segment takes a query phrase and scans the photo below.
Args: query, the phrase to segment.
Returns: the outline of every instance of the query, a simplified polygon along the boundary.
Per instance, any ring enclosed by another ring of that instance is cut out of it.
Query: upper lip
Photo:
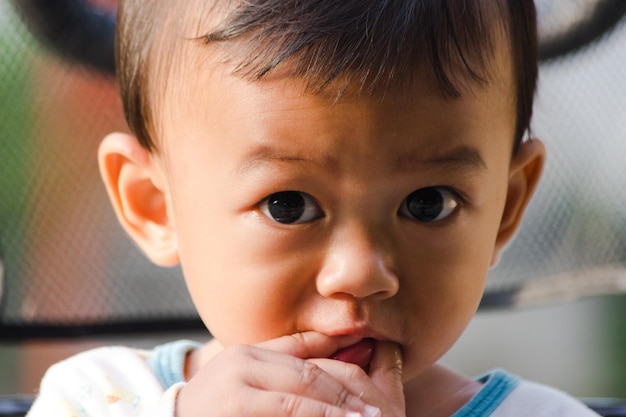
[[[325,331],[321,332],[331,336],[352,336],[356,338],[362,339],[369,338],[377,340],[399,342],[396,338],[392,337],[387,333],[378,331],[368,326],[353,326],[351,327],[339,328],[329,331]]]

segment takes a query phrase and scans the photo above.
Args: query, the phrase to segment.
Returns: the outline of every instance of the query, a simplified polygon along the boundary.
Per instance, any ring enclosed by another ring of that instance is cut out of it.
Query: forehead
[[[321,91],[308,91],[305,80],[292,76],[288,69],[276,71],[261,80],[251,81],[232,73],[232,67],[217,60],[208,60],[205,54],[202,59],[192,58],[194,71],[185,73],[184,78],[172,81],[178,88],[172,89],[163,112],[164,127],[163,148],[167,153],[184,161],[186,152],[170,152],[174,148],[186,147],[191,152],[203,142],[211,142],[213,151],[228,153],[236,143],[239,150],[246,146],[250,152],[277,159],[294,157],[290,150],[299,147],[297,157],[319,151],[319,156],[332,164],[335,155],[353,153],[362,162],[383,149],[397,156],[386,158],[408,166],[409,159],[422,160],[436,159],[442,151],[463,146],[466,138],[475,139],[490,129],[497,133],[501,155],[509,155],[513,142],[515,119],[515,97],[511,71],[506,55],[494,62],[492,77],[488,82],[463,84],[461,96],[454,98],[442,92],[428,68],[418,68],[413,82],[408,86],[393,86],[373,94],[341,77]],[[397,158],[401,154],[407,154],[406,158]]]
[[[239,100],[256,103],[258,109],[282,109],[294,116],[296,111],[307,112],[306,108],[299,108],[296,102],[304,96],[309,97],[309,102],[333,104],[334,111],[340,113],[342,105],[359,101],[363,103],[377,103],[378,114],[389,108],[402,109],[395,117],[401,118],[414,117],[411,110],[416,98],[430,101],[434,117],[445,113],[435,110],[444,106],[457,109],[457,113],[472,118],[472,103],[483,101],[498,101],[500,111],[515,122],[516,112],[516,90],[508,40],[503,35],[497,37],[493,55],[488,64],[488,76],[481,80],[469,78],[463,70],[464,64],[457,60],[450,63],[450,73],[460,93],[458,97],[454,97],[443,91],[429,63],[414,68],[414,75],[396,83],[386,84],[373,91],[367,90],[349,74],[342,75],[320,89],[311,89],[306,78],[294,76],[292,63],[286,62],[259,80],[251,80],[234,72],[234,65],[225,58],[222,50],[193,42],[187,43],[177,65],[168,78],[167,89],[161,110],[163,120],[169,119],[170,123],[191,118],[206,118],[203,108],[214,104],[221,105]]]

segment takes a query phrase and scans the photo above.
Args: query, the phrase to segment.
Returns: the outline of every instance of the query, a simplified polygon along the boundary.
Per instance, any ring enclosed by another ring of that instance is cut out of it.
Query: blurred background
[[[4,267],[0,275],[0,394],[34,394],[45,369],[52,363],[75,352],[99,345],[120,344],[147,347],[175,338],[206,339],[186,292],[179,269],[154,268],[126,238],[110,209],[96,167],[96,149],[103,135],[113,130],[126,130],[112,68],[110,39],[115,1],[0,1],[0,258]],[[456,346],[442,361],[472,376],[500,366],[531,380],[547,383],[580,397],[626,397],[626,298],[618,293],[626,291],[626,191],[622,185],[626,173],[626,22],[622,17],[625,2],[538,0],[543,48],[533,133],[547,144],[549,157],[544,180],[517,237],[490,276],[485,305]],[[63,8],[65,13],[78,13],[85,23],[77,36],[67,24],[54,25],[49,18]],[[586,37],[564,37],[575,28]],[[84,37],[100,41],[85,49]],[[586,26],[590,18],[596,18],[596,26]],[[597,6],[622,3],[614,9]],[[593,33],[599,22],[603,30]]]

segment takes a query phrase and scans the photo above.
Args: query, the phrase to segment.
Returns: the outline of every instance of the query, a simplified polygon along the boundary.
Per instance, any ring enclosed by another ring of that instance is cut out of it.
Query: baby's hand
[[[342,382],[341,378],[334,377],[308,358],[326,358],[338,350],[354,343],[359,340],[351,337],[329,337],[316,332],[306,332],[271,340],[254,346],[235,346],[224,349],[199,370],[180,392],[176,408],[176,417],[214,416],[219,417],[264,417],[298,416],[307,417],[352,417],[369,414],[371,410],[359,396],[360,392]],[[350,367],[356,366],[328,360]],[[374,398],[382,402],[382,394]],[[332,371],[337,372],[336,366]]]
[[[391,342],[377,341],[375,345],[374,354],[367,374],[357,365],[344,364],[335,360],[321,359],[311,360],[349,389],[350,393],[364,401],[368,405],[362,413],[368,417],[398,417],[406,415],[404,391],[402,380],[402,356],[399,346]]]

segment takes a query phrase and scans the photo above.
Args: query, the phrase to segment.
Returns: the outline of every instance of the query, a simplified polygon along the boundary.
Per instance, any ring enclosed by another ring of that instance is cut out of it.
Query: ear
[[[546,152],[543,143],[536,139],[530,139],[520,144],[520,147],[511,162],[509,173],[508,190],[503,214],[495,245],[494,252],[492,258],[492,265],[497,263],[500,253],[514,235],[518,228],[526,208],[535,190],[541,176],[544,164]]]
[[[123,133],[113,133],[104,138],[99,148],[98,157],[100,172],[117,217],[124,229],[149,258],[156,264],[163,266],[173,266],[179,263],[177,237],[170,217],[169,196],[162,167],[148,150],[142,147],[134,136]]]

